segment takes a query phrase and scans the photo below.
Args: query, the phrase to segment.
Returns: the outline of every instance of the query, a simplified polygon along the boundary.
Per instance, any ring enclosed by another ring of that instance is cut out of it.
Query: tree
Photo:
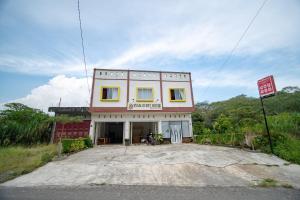
[[[221,114],[217,119],[214,124],[213,126],[217,133],[226,133],[232,130],[233,128],[233,126],[231,118],[226,116],[223,114]]]
[[[0,145],[5,145],[18,144],[29,145],[48,142],[50,137],[51,121],[49,115],[37,109],[34,109],[20,103],[10,103],[4,105],[5,109],[0,111]]]

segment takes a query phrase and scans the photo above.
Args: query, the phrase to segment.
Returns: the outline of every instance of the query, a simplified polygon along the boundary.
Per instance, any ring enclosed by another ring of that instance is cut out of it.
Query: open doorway
[[[131,130],[132,136],[132,144],[137,144],[141,143],[141,140],[146,137],[149,133],[157,133],[157,122],[132,122],[131,127],[132,125],[132,132]]]
[[[96,126],[96,138],[97,144],[122,144],[123,142],[123,122],[98,122]]]

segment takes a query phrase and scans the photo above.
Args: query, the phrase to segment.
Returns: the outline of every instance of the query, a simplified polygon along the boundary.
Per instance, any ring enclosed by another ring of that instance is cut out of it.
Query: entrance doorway
[[[182,142],[182,135],[181,122],[170,122],[169,124],[170,128],[171,142],[173,144],[183,143]]]
[[[97,144],[122,144],[123,142],[123,131],[124,123],[122,122],[100,122],[96,123],[96,133],[95,135]]]
[[[149,133],[153,133],[153,134],[157,133],[157,122],[132,122],[131,125],[131,132],[132,144],[137,144],[141,143],[141,140],[146,137]]]

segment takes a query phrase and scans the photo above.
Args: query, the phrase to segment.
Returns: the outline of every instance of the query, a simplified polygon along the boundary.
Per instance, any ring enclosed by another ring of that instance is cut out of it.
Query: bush
[[[161,144],[163,141],[163,134],[161,133],[156,133],[158,134],[154,134],[154,140],[155,140],[157,144]]]
[[[300,164],[300,140],[292,136],[286,135],[288,134],[278,133],[271,133],[271,137],[273,146],[274,154],[280,157],[281,158],[294,163]],[[267,153],[271,153],[268,137],[267,135],[261,135],[257,137],[256,137],[254,141],[254,146],[262,151]]]
[[[51,135],[51,123],[52,125],[51,117],[47,114],[39,110],[31,108],[22,104],[18,103],[10,103],[4,105],[4,109],[0,111],[0,146],[6,146],[18,144],[25,145],[31,145],[45,143],[49,142]]]
[[[66,139],[62,139],[63,154],[64,153],[76,152],[82,150],[86,148],[89,148],[93,146],[92,142],[90,138],[84,138],[72,139],[64,138]]]
[[[70,152],[76,152],[85,148],[85,144],[84,140],[78,139],[79,140],[75,140],[71,143],[70,148]]]
[[[233,129],[232,119],[231,118],[226,116],[223,114],[221,114],[217,119],[213,125],[213,126],[217,133],[227,133]]]
[[[86,137],[88,138],[84,138],[85,147],[89,148],[93,147],[93,143],[90,137]]]

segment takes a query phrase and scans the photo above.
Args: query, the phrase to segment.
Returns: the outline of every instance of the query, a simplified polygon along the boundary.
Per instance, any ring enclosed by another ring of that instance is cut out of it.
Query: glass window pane
[[[118,99],[119,96],[118,93],[119,88],[103,88],[102,91],[102,99],[109,99],[107,100],[112,99]]]
[[[185,98],[185,93],[183,88],[179,88],[181,89],[171,89],[170,92],[171,100],[184,100]]]
[[[147,100],[152,99],[152,88],[138,88],[138,99],[143,99]]]
[[[102,99],[107,99],[107,88],[103,88],[102,91]]]
[[[163,138],[170,138],[170,135],[169,122],[165,121],[167,122],[162,122],[162,130]]]
[[[182,125],[183,137],[191,137],[189,130],[189,121],[182,121]]]
[[[173,88],[172,90],[171,88],[170,93],[171,100],[175,100],[175,92]]]

